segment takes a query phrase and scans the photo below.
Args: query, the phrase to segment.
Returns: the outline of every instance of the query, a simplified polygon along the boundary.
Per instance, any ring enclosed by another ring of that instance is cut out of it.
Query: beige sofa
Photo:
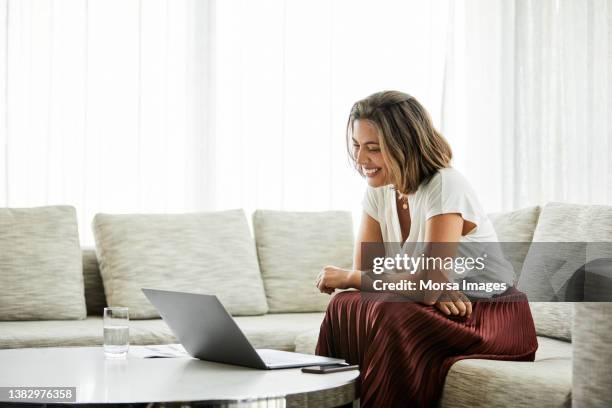
[[[563,407],[572,405],[581,407],[612,406],[612,368],[608,368],[612,360],[612,303],[574,304],[561,303],[551,304],[532,303],[532,310],[538,333],[539,348],[534,362],[512,362],[481,360],[463,360],[453,366],[447,378],[441,403],[442,407],[483,407],[512,406]],[[509,242],[573,240],[612,240],[612,207],[600,208],[559,204],[550,204],[542,208],[536,207],[508,213],[491,215],[500,240]],[[0,348],[102,345],[102,320],[100,315],[105,303],[105,296],[95,251],[91,249],[83,249],[83,271],[88,317],[84,320],[46,321],[0,321]],[[236,316],[235,320],[255,347],[313,353],[324,312],[305,313],[270,313],[258,316]],[[177,342],[175,338],[161,319],[130,321],[130,340],[132,344],[156,344]],[[585,219],[584,214],[596,215],[596,224],[576,225],[575,219]],[[524,253],[512,261],[522,265]]]

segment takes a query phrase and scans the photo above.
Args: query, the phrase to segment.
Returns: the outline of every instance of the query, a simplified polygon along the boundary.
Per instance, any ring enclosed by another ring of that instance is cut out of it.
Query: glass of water
[[[129,345],[129,315],[127,307],[106,307],[104,310],[103,322],[104,326],[104,350],[106,358],[117,359],[121,359],[126,358]]]

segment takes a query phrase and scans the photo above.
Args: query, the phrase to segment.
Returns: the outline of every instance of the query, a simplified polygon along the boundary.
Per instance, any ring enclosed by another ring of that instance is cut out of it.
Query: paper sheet
[[[164,345],[133,346],[129,346],[129,355],[139,358],[166,358],[189,357],[189,355],[181,344],[168,344]]]

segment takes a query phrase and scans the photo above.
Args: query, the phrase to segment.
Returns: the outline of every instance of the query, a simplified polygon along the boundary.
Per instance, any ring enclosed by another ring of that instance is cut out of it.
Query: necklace
[[[398,192],[398,197],[402,202],[402,208],[405,210],[409,209],[408,208],[408,195],[405,195],[405,196]]]

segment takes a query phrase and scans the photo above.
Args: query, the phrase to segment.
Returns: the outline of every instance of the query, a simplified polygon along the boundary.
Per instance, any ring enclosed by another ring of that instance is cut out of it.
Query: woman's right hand
[[[358,284],[356,281],[359,276],[357,275],[356,271],[349,271],[333,266],[326,266],[319,273],[315,281],[315,286],[323,293],[332,294],[337,289],[343,289],[354,288]]]
[[[451,291],[446,293],[446,299],[442,301],[438,301],[433,305],[439,310],[446,315],[450,316],[452,315],[456,316],[457,315],[468,317],[470,317],[472,310],[472,305],[468,298],[462,292],[456,291]]]

